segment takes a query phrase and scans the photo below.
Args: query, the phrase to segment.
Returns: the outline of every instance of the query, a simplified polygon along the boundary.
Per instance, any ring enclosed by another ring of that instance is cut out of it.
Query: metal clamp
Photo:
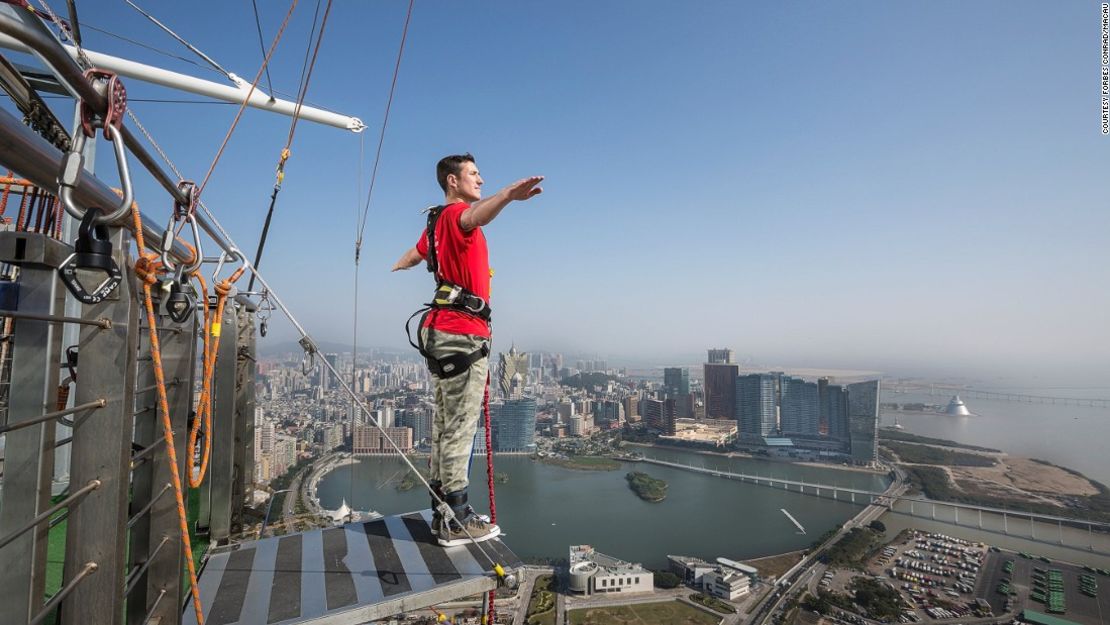
[[[85,212],[76,205],[73,194],[84,167],[84,158],[83,151],[88,138],[82,133],[75,133],[70,151],[63,156],[59,179],[59,197],[68,213],[76,219],[83,219]],[[122,191],[121,201],[115,210],[105,215],[96,215],[95,224],[114,222],[131,209],[133,202],[133,191],[130,173],[126,157],[126,149],[119,130],[114,126],[109,125],[104,127],[105,133],[114,148]]]

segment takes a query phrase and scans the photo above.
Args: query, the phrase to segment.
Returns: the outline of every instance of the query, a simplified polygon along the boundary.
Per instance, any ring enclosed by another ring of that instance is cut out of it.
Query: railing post
[[[161,432],[156,388],[151,388],[155,383],[154,367],[151,361],[151,347],[145,314],[142,314],[137,337],[137,367],[133,407],[135,448],[147,448]],[[153,478],[152,456],[147,456],[141,461],[130,460],[132,488],[128,511],[129,519],[151,502]],[[151,544],[149,516],[144,514],[141,518],[136,518],[129,533],[127,570],[137,570],[147,559]],[[134,623],[136,613],[144,616],[146,604],[146,585],[136,585],[126,599],[128,623]],[[159,302],[155,299],[156,311]]]
[[[182,598],[183,544],[181,540],[176,503],[172,491],[162,492],[172,481],[168,454],[164,447],[159,447],[134,469],[130,513],[132,521],[129,567],[133,570],[152,559],[143,574],[146,578],[137,580],[127,600],[127,622],[133,625],[141,625],[149,614],[164,623],[173,623]],[[179,325],[160,312],[157,318],[164,376],[167,382],[178,382],[166,388],[181,482],[186,485],[186,465],[191,455],[186,453],[188,418],[191,410],[196,342],[197,312]],[[164,436],[161,413],[157,409],[157,390],[136,393],[135,445],[145,449],[160,442]],[[147,388],[155,383],[153,365],[144,360],[136,384],[137,388]],[[139,332],[140,357],[150,357],[150,347],[148,330]],[[161,545],[163,540],[167,542],[152,555],[151,546]]]
[[[242,531],[244,503],[253,495],[254,471],[254,440],[256,359],[255,321],[256,305],[247,298],[241,296],[237,298],[237,324],[235,388],[235,449],[233,474],[234,478],[231,499],[231,532]]]
[[[181,573],[184,565],[184,547],[181,539],[177,507],[172,490],[156,502],[150,511],[150,541],[154,544],[167,534],[171,539],[148,570],[147,593],[147,604],[161,620],[152,619],[148,622],[175,623],[179,616],[185,589]],[[180,382],[168,390],[171,423],[175,434],[176,455],[178,459],[181,482],[187,488],[186,464],[191,454],[186,452],[188,422],[193,409],[197,352],[197,331],[200,313],[199,309],[183,324],[176,324],[165,318],[165,325],[182,331],[160,335],[164,373],[168,380],[176,379]],[[171,482],[171,469],[166,451],[162,450],[154,456],[153,470],[155,477],[152,486],[156,493],[167,483]],[[157,429],[161,436],[162,428],[160,420]]]
[[[55,422],[49,421],[8,432],[5,436],[4,486],[0,494],[0,537],[16,530],[50,507],[54,460]],[[7,423],[13,425],[57,409],[62,324],[27,319],[14,321],[12,367]],[[0,260],[20,265],[19,286],[19,311],[52,315],[62,314],[65,293],[55,270],[69,253],[69,247],[44,235],[22,232],[0,232]],[[42,608],[45,588],[45,570],[49,527],[45,522],[6,545],[0,555],[0,603],[5,614],[19,622],[26,622]]]
[[[135,280],[128,253],[131,241],[130,232],[112,227],[113,257],[125,276],[114,292],[100,303],[82,306],[84,318],[108,318],[112,324],[110,330],[82,325],[74,403],[80,404],[100,398],[106,399],[106,406],[87,418],[74,420],[71,462],[71,483],[77,484],[98,478],[103,484],[69,512],[63,580],[75,579],[88,563],[96,563],[96,572],[84,579],[62,603],[61,625],[107,625],[117,623],[123,612],[123,588],[125,575],[131,446],[132,442],[139,304],[135,297]]]
[[[238,318],[234,301],[229,299],[225,307],[222,322],[222,337],[219,345],[213,383],[213,425],[211,458],[207,480],[210,511],[208,526],[210,540],[214,543],[226,543],[230,535],[233,485],[235,478],[234,472],[235,438],[235,388],[237,361]],[[202,498],[206,497],[202,490]]]

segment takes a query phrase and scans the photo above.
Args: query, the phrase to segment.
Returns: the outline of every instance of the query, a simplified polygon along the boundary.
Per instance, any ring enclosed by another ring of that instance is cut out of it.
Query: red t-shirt
[[[459,222],[462,212],[470,206],[466,203],[461,202],[445,206],[436,223],[435,241],[440,276],[445,280],[463,287],[489,303],[491,277],[486,240],[480,227],[467,232],[461,227]],[[444,332],[491,337],[490,328],[486,321],[472,315],[452,310],[432,310],[424,325]],[[427,229],[425,228],[416,245],[417,251],[426,258],[428,251]]]

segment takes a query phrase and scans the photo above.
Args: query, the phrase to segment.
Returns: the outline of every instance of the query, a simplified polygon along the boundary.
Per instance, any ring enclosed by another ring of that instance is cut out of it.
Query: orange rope
[[[9,169],[8,175],[1,179],[0,178],[0,183],[4,184],[4,189],[2,195],[0,198],[0,215],[2,217],[6,208],[12,185],[15,181],[12,177],[12,173]]]
[[[162,417],[162,425],[178,513],[179,529],[185,552],[191,592],[198,625],[204,625],[204,619],[186,513],[183,488],[180,475],[169,408],[162,360],[150,287],[158,281],[158,273],[162,268],[157,256],[153,254],[146,254],[140,212],[133,204],[132,211],[135,227],[135,235],[139,256],[135,264],[135,272],[141,280],[148,327],[151,353],[156,383],[159,411]]]
[[[205,436],[199,471],[194,471],[195,466],[190,465],[189,482],[191,487],[196,488],[203,483],[210,459],[211,449],[212,415],[212,385],[220,341],[223,316],[228,296],[234,283],[244,274],[246,267],[242,266],[226,279],[214,285],[217,301],[214,315],[209,313],[207,303],[203,306],[205,331],[203,346],[202,388],[199,399],[193,426],[190,431],[188,446],[190,450],[195,449],[202,421],[204,426]],[[200,283],[202,296],[206,296],[207,288],[203,277],[197,271],[193,276]]]
[[[25,189],[21,196],[19,211],[16,222],[16,230],[19,231],[26,229],[23,224],[26,214],[28,199],[28,194]]]

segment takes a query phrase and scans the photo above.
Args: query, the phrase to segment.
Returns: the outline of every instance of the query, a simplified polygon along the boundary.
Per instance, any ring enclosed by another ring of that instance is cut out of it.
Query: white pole
[[[236,86],[226,85],[93,51],[83,49],[90,61],[98,68],[114,72],[123,76],[174,89],[235,103],[241,103],[245,100],[251,85],[234,74],[230,75]],[[299,115],[302,119],[360,133],[366,127],[359,118],[343,115],[302,104]],[[289,116],[294,114],[296,103],[288,100],[272,98],[256,87],[249,100],[248,106]],[[29,48],[10,36],[0,34],[0,47],[23,52],[32,52]],[[66,51],[72,58],[77,59],[76,47],[64,45]]]

